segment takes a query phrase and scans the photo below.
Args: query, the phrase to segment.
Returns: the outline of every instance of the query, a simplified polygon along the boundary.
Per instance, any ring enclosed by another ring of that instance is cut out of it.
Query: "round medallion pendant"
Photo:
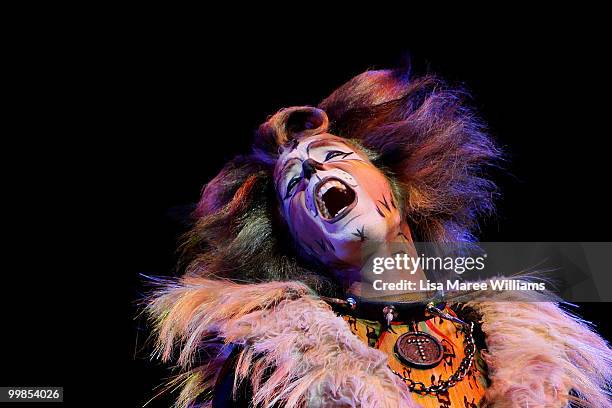
[[[443,358],[443,346],[436,338],[424,332],[409,332],[401,335],[397,340],[395,346],[395,351],[400,360],[404,363],[417,368],[429,368],[437,366]]]

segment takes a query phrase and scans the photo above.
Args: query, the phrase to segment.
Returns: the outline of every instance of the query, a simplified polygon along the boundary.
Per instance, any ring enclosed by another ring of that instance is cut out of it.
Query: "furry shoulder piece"
[[[254,406],[319,407],[420,407],[412,399],[406,386],[388,368],[385,354],[364,344],[350,332],[348,325],[304,285],[298,282],[277,282],[243,285],[226,281],[187,277],[177,282],[168,282],[152,296],[147,309],[155,328],[156,355],[166,362],[175,360],[181,372],[171,385],[182,389],[176,404],[179,408],[193,407],[196,400],[207,400],[202,406],[209,406],[211,392],[231,344],[243,346],[237,361],[234,389],[244,380],[251,381]],[[586,323],[561,310],[556,303],[516,303],[485,299],[464,305],[480,314],[488,348],[483,354],[489,368],[492,383],[485,396],[486,406],[505,407],[564,407],[570,402],[585,407],[609,407],[608,383],[611,372],[611,353],[606,342],[591,331]]]
[[[406,387],[387,367],[387,356],[380,351],[370,348],[353,335],[342,318],[336,316],[328,305],[314,296],[305,285],[295,282],[276,282],[248,285],[239,285],[231,282],[186,277],[179,284],[169,285],[154,297],[149,306],[149,313],[155,321],[158,351],[163,361],[170,361],[174,347],[179,345],[178,364],[186,373],[180,379],[184,385],[176,405],[186,408],[200,394],[211,390],[224,359],[223,347],[216,353],[209,348],[218,345],[238,344],[244,346],[238,359],[236,370],[237,381],[250,379],[253,390],[253,402],[255,406],[271,406],[276,403],[288,407],[358,406],[363,407],[419,407],[412,400]],[[211,358],[201,366],[192,368],[192,363],[203,344]]]

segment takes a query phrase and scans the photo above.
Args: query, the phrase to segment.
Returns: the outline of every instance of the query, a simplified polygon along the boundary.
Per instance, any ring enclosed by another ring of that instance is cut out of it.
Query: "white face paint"
[[[350,144],[344,139],[326,133],[300,139],[297,143],[283,151],[275,166],[274,177],[283,215],[296,242],[310,255],[328,265],[340,264],[355,267],[361,266],[362,258],[361,248],[364,243],[382,242],[395,239],[400,232],[401,217],[388,180],[369,160],[364,152]]]

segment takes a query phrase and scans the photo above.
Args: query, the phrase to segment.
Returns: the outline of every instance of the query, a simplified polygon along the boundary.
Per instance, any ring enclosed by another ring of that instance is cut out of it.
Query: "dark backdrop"
[[[24,159],[10,170],[27,179],[13,179],[17,193],[11,195],[38,227],[22,227],[23,217],[6,217],[21,230],[15,241],[22,251],[10,256],[27,270],[7,276],[3,308],[11,327],[4,335],[3,384],[63,384],[72,395],[94,400],[121,392],[121,406],[141,406],[171,372],[148,358],[147,329],[136,305],[144,292],[141,275],[174,275],[176,239],[185,227],[183,220],[203,187],[233,155],[247,152],[253,132],[266,116],[287,105],[315,104],[342,83],[366,69],[392,67],[410,59],[415,76],[430,71],[470,90],[476,107],[507,154],[507,174],[496,175],[502,194],[498,216],[483,223],[482,241],[609,241],[609,153],[606,143],[609,136],[602,125],[609,114],[602,93],[608,81],[596,35],[565,30],[518,36],[515,31],[503,35],[484,28],[469,32],[458,29],[435,40],[429,30],[374,36],[339,30],[291,35],[282,30],[263,36],[227,30],[201,31],[195,27],[170,26],[156,20],[117,33],[110,22],[85,40],[77,32],[56,27],[58,33],[32,35],[26,47],[16,47],[19,56],[31,58],[31,64],[15,58],[20,75],[21,97],[34,114],[22,117],[19,143]],[[610,339],[610,325],[603,304],[584,304],[581,311]],[[167,397],[151,402],[152,407],[169,406]],[[66,231],[68,222],[85,228]],[[107,391],[96,397],[99,386]]]

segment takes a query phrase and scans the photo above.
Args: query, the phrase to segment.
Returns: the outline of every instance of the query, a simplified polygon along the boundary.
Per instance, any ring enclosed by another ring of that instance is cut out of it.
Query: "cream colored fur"
[[[610,407],[610,382],[612,378],[612,353],[607,343],[590,329],[587,323],[566,312],[553,302],[519,302],[510,294],[497,295],[467,303],[482,316],[482,329],[486,336],[487,351],[481,353],[488,366],[491,385],[484,396],[491,406],[502,408],[511,407],[565,407],[568,402],[568,395],[572,389],[580,398],[572,398],[571,402],[578,407]]]
[[[279,402],[286,407],[417,407],[406,387],[387,367],[387,356],[378,350],[368,347],[351,333],[345,322],[303,284],[296,282],[275,282],[241,285],[226,281],[190,277],[166,286],[153,296],[147,309],[155,325],[157,353],[164,361],[176,361],[182,372],[172,385],[183,388],[176,405],[187,408],[200,394],[210,392],[225,356],[223,345],[238,344],[243,346],[236,369],[236,382],[251,381],[255,406],[267,406]],[[606,343],[583,323],[564,312],[554,303],[530,303],[511,301],[501,302],[490,296],[466,304],[482,315],[482,328],[486,335],[488,351],[483,354],[488,364],[492,383],[486,394],[487,406],[504,407],[562,407],[567,405],[569,391],[573,389],[589,402],[585,406],[601,408],[610,406],[605,390],[610,376],[610,351]],[[203,348],[214,354],[206,365],[194,367],[192,363],[197,351]]]

